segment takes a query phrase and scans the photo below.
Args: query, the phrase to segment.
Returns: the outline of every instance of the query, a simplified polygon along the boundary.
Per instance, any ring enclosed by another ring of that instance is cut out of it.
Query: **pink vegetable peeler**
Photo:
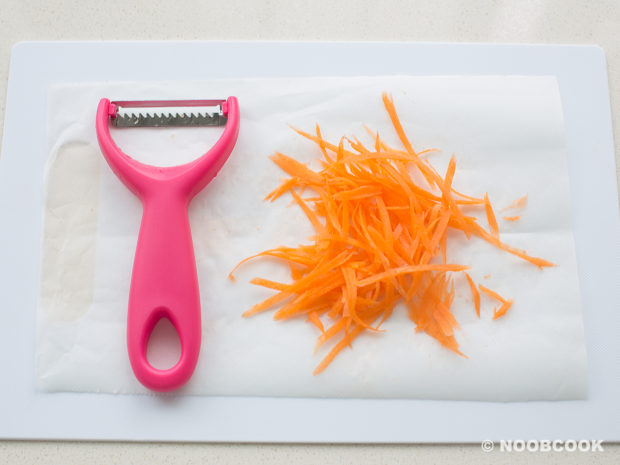
[[[128,307],[127,342],[130,362],[137,379],[146,387],[156,391],[171,391],[184,385],[193,374],[199,355],[201,340],[201,320],[199,292],[192,240],[187,211],[191,199],[210,182],[228,158],[236,142],[239,129],[239,112],[237,98],[230,97],[226,100],[130,101],[111,102],[104,98],[99,102],[96,118],[96,130],[99,143],[104,156],[114,173],[142,201],[143,213],[133,267]],[[109,125],[120,127],[195,126],[225,126],[222,136],[208,152],[190,163],[171,167],[155,167],[138,162],[121,151],[110,135]],[[172,368],[161,370],[152,367],[147,360],[146,351],[150,335],[157,322],[164,317],[168,318],[177,331],[181,345],[181,358]],[[171,107],[173,112],[163,110]]]

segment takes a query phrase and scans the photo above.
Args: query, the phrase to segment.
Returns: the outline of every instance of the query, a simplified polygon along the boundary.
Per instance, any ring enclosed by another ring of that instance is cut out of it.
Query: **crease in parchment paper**
[[[100,172],[85,160],[66,164],[55,152],[72,159],[82,151],[91,160],[96,142],[94,119],[98,99],[159,99],[205,97],[237,95],[241,110],[240,134],[235,149],[217,177],[191,202],[189,210],[201,296],[203,341],[196,373],[179,394],[216,395],[334,397],[386,397],[506,401],[581,399],[587,396],[586,359],[570,208],[561,99],[555,78],[546,76],[390,76],[349,78],[252,79],[201,82],[65,84],[50,88],[48,102],[51,109],[60,101],[69,108],[60,116],[52,112],[48,115],[49,179],[90,179],[90,183],[48,181],[46,205],[54,199],[67,199],[58,211],[72,220],[64,223],[47,211],[37,328],[37,388],[44,391],[148,393],[133,377],[125,347],[125,323],[132,264],[141,216],[141,204],[110,171],[100,154]],[[448,252],[451,262],[472,264],[471,277],[516,302],[503,318],[492,321],[493,302],[482,298],[481,319],[476,317],[467,281],[455,273],[454,313],[461,327],[455,336],[468,359],[456,356],[425,334],[416,332],[403,307],[398,307],[379,334],[363,334],[318,377],[311,373],[330,347],[313,354],[317,330],[302,319],[277,323],[268,312],[245,320],[240,314],[272,292],[247,283],[254,275],[287,281],[288,269],[275,260],[258,260],[241,267],[232,283],[226,275],[241,259],[267,248],[306,242],[313,229],[286,196],[271,204],[262,200],[285,176],[267,157],[278,150],[316,168],[321,150],[292,131],[289,125],[312,132],[318,122],[325,138],[336,143],[343,134],[368,138],[364,125],[376,130],[390,145],[401,146],[380,101],[382,90],[391,91],[404,126],[416,149],[437,148],[429,157],[440,172],[445,170],[452,152],[456,157],[455,189],[474,195],[488,193],[497,209],[528,193],[528,206],[518,212],[523,218],[514,224],[499,220],[504,241],[559,265],[543,271],[476,238],[468,241],[458,234],[451,236]],[[210,147],[221,132],[220,128],[113,131],[114,140],[127,154],[148,164],[173,165],[195,158]],[[96,206],[96,229],[88,206]],[[86,277],[94,262],[93,279]]]

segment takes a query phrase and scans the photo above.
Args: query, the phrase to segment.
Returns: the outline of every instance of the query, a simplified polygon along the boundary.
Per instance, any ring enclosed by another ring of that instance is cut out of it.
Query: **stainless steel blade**
[[[227,118],[222,110],[226,100],[160,100],[156,101],[120,101],[112,102],[114,110],[110,117],[111,124],[116,127],[145,127],[186,126],[221,126],[226,124]]]
[[[154,114],[146,113],[130,113],[126,114],[119,114],[111,120],[112,125],[116,127],[161,127],[200,126],[220,126],[226,124],[227,118],[219,113],[212,114],[190,113],[167,113]]]

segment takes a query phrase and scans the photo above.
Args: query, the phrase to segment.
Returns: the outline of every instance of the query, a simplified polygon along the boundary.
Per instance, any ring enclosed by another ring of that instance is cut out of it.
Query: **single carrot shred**
[[[453,155],[443,178],[423,155],[436,150],[415,151],[397,114],[392,96],[384,92],[383,105],[404,150],[391,147],[374,132],[367,128],[373,143],[365,144],[356,137],[343,137],[335,144],[325,140],[318,125],[312,133],[293,128],[301,136],[317,144],[321,154],[320,171],[315,171],[286,154],[276,153],[269,158],[290,177],[268,194],[266,200],[273,201],[286,194],[292,195],[294,205],[300,207],[316,231],[311,244],[276,248],[259,253],[240,262],[228,276],[234,280],[233,273],[241,264],[258,257],[273,257],[289,264],[292,283],[281,283],[256,277],[250,282],[278,292],[245,312],[242,316],[251,316],[278,306],[273,318],[280,320],[303,317],[320,331],[315,350],[334,340],[332,347],[316,368],[314,374],[322,373],[345,347],[351,347],[357,337],[367,331],[378,332],[400,301],[404,303],[417,332],[425,332],[444,347],[462,356],[454,332],[460,328],[451,308],[455,295],[452,272],[464,272],[472,292],[476,313],[480,318],[480,290],[502,303],[494,312],[493,320],[506,313],[514,302],[481,285],[477,286],[467,272],[468,265],[447,263],[449,230],[462,232],[466,237],[477,236],[498,248],[541,267],[554,265],[499,241],[499,228],[488,194],[483,197],[467,195],[455,190],[456,160]],[[462,207],[485,209],[489,230],[482,227],[474,216],[464,214]],[[506,208],[522,208],[528,200],[526,195]],[[312,190],[311,197],[301,195]],[[510,221],[519,217],[502,217]]]
[[[490,202],[489,199],[488,194],[485,194],[484,200],[485,204],[485,208],[487,219],[490,229],[492,233],[495,237],[499,237],[499,227]]]
[[[507,221],[509,221],[514,222],[519,220],[520,218],[521,220],[521,216],[503,216],[502,218]]]
[[[493,320],[497,319],[506,314],[506,313],[513,303],[513,302],[514,301],[509,299],[502,303],[502,304],[499,309],[495,310],[494,311]]]
[[[496,292],[486,287],[481,284],[479,284],[479,289],[486,294],[494,298],[503,303],[507,300],[505,299],[500,295]]]
[[[478,318],[480,318],[480,295],[476,286],[473,280],[468,273],[464,273],[467,279],[471,289],[472,294],[474,301],[475,308]]]
[[[500,307],[494,309],[493,320],[497,319],[505,314],[513,304],[513,299],[506,299],[500,295],[496,292],[480,284],[479,287],[481,291],[493,298],[497,300],[501,303]]]
[[[325,332],[323,324],[317,312],[313,311],[308,313],[308,320],[312,323],[320,330],[322,334],[325,334]]]
[[[393,100],[393,97],[389,94],[384,92],[382,96],[384,105],[393,125],[396,132],[407,152],[412,155],[416,155],[407,137],[397,114]]]

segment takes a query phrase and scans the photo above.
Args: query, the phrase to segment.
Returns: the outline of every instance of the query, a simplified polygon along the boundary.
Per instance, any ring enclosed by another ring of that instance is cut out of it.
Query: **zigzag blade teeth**
[[[143,112],[129,113],[119,112],[116,117],[111,119],[112,125],[118,127],[154,127],[177,126],[220,126],[226,123],[227,118],[219,113],[211,113],[184,111],[179,113],[159,111],[150,112],[142,111]]]

